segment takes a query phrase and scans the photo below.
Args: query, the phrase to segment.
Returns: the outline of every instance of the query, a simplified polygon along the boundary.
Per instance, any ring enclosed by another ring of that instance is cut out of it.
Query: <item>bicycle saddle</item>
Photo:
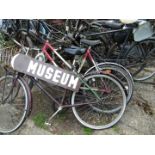
[[[130,20],[120,19],[120,22],[130,28],[137,28],[139,23],[142,21],[138,20]]]
[[[70,48],[66,48],[65,47],[64,52],[71,55],[81,55],[85,53],[86,51],[86,49],[85,48],[81,48],[76,46],[71,46]]]
[[[121,29],[122,28],[124,24],[120,22],[117,22],[113,20],[97,20],[91,23],[94,25],[102,26],[106,28],[117,29]]]
[[[120,19],[120,22],[123,24],[132,24],[138,21],[136,20],[138,19],[132,19],[134,20],[130,19],[129,20],[127,19]]]
[[[95,46],[101,44],[101,41],[99,40],[93,40],[81,39],[80,42],[81,44],[85,44],[89,46]]]

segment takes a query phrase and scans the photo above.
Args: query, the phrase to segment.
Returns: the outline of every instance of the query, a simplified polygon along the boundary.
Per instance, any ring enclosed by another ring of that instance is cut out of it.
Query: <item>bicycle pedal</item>
[[[52,124],[48,122],[43,123],[47,126],[51,126]]]

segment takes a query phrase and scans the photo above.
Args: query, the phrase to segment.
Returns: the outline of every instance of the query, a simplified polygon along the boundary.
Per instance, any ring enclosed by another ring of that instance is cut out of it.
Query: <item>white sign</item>
[[[80,82],[78,77],[72,72],[65,70],[62,69],[46,63],[38,61],[28,56],[21,54],[17,54],[12,58],[11,65],[14,69],[18,71],[37,78],[53,84],[57,85],[61,87],[75,91],[79,91],[78,90],[80,86]]]

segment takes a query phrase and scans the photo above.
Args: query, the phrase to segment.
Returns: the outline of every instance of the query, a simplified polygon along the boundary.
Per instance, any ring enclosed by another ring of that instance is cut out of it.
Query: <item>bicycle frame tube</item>
[[[59,66],[56,64],[56,63],[47,51],[48,48],[52,50],[52,52],[54,52],[60,60],[62,60],[69,69],[73,69],[73,67],[59,54],[51,45],[48,41],[46,41],[42,49],[42,50],[46,57],[51,63],[57,67]],[[91,54],[91,47],[89,47],[86,52],[84,56],[83,57],[81,64],[77,72],[77,73],[81,73],[80,72],[85,63],[87,58],[89,58],[92,63],[95,67],[98,72],[99,70],[97,67],[97,65],[94,60]]]
[[[87,58],[89,58],[89,59],[95,67],[98,72],[99,70],[99,69],[91,54],[91,47],[89,47],[86,52],[86,53],[83,57],[81,64],[78,70],[78,72],[79,74],[81,70],[85,63]]]
[[[57,67],[58,67],[58,66],[50,55],[48,54],[47,50],[49,47],[52,51],[53,52],[55,53],[60,60],[62,60],[69,69],[72,69],[72,67],[58,52],[47,42],[49,41],[46,41],[42,49],[42,50],[46,56],[48,60],[52,63]]]
[[[89,103],[81,103],[74,105],[63,105],[64,99],[65,101],[66,91],[65,94],[64,94],[62,99],[61,102],[58,102],[49,92],[44,89],[44,88],[36,79],[32,78],[31,78],[35,84],[45,95],[49,97],[49,99],[50,99],[59,106],[63,107],[64,108],[68,108],[77,106],[81,106]]]
[[[123,28],[125,29],[111,30],[100,32],[96,32],[85,34],[86,37],[95,36],[97,35],[98,36],[106,34],[114,33],[118,32],[122,32],[127,31],[133,29],[131,28]]]
[[[47,51],[47,49],[51,49],[52,51],[53,52],[54,52],[59,59],[62,60],[69,69],[73,69],[73,68],[59,53],[54,49],[55,48],[50,45],[48,41],[46,41],[42,49],[43,52],[47,58],[51,63],[57,67],[58,67],[58,66],[53,59],[49,54]],[[93,64],[97,67],[97,64],[96,66],[95,62],[92,57],[90,53],[90,51],[91,47],[90,46],[87,50],[86,54],[84,55],[83,62],[81,65],[82,67],[80,67],[81,69],[79,70],[81,70],[84,64],[84,63],[88,56],[89,58]],[[93,90],[91,88],[81,77],[78,73],[77,76],[83,83],[84,83],[87,88],[88,86],[88,88],[100,101],[100,98],[97,93]]]

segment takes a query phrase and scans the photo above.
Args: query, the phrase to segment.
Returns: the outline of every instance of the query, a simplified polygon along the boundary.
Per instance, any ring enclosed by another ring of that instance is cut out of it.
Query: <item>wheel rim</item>
[[[133,76],[134,80],[141,81],[141,80],[145,80],[153,76],[154,72],[155,72],[154,68],[155,64],[155,59],[154,61],[155,55],[154,56],[155,46],[155,40],[153,39],[147,39],[149,40],[145,40],[137,44],[130,49],[129,49],[128,53],[126,57],[127,61],[129,64],[127,66]]]
[[[122,105],[120,111],[116,113],[111,113],[109,114],[97,111],[93,109],[90,105],[90,103],[93,103],[93,101],[80,107],[73,107],[72,109],[75,116],[80,123],[87,127],[94,129],[104,129],[108,128],[112,126],[118,122],[122,116],[125,110],[126,104],[126,97],[123,89],[120,84],[115,81],[115,84],[119,85],[122,95]],[[72,105],[73,105],[76,103],[74,102],[76,98],[75,96],[77,94],[74,92],[72,96]],[[85,100],[87,98],[86,94],[85,96]],[[108,78],[111,79],[111,77]],[[99,75],[102,76],[104,75]],[[108,76],[103,76],[106,77]],[[116,98],[115,101],[116,103]],[[104,106],[103,104],[102,106]],[[109,106],[108,108],[110,108]],[[118,98],[118,95],[117,96]],[[108,102],[107,103],[108,105]]]
[[[20,80],[17,80],[16,86],[14,86],[13,91],[15,93],[12,93],[12,89],[10,92],[9,89],[11,88],[12,83],[9,83],[12,81],[13,77],[8,75],[6,81],[4,76],[0,80],[0,85],[2,86],[0,89],[0,132],[3,133],[10,133],[18,129],[25,119],[28,109],[28,98],[26,90],[23,84]],[[5,89],[4,86],[4,81],[5,83]],[[4,88],[2,91],[2,87]],[[19,85],[20,83],[20,87]],[[10,79],[12,80],[9,80]]]
[[[111,71],[110,74],[113,75],[113,74],[121,81],[125,88],[127,92],[127,102],[128,104],[130,100],[131,100],[133,92],[133,79],[129,71],[122,66],[122,65],[114,63],[108,62],[110,63],[100,63],[97,65],[100,71],[103,71],[103,73],[105,73],[104,71],[109,70]],[[85,74],[86,75],[93,71],[94,71],[95,67],[93,67],[89,69]],[[117,109],[116,110],[117,112]]]

